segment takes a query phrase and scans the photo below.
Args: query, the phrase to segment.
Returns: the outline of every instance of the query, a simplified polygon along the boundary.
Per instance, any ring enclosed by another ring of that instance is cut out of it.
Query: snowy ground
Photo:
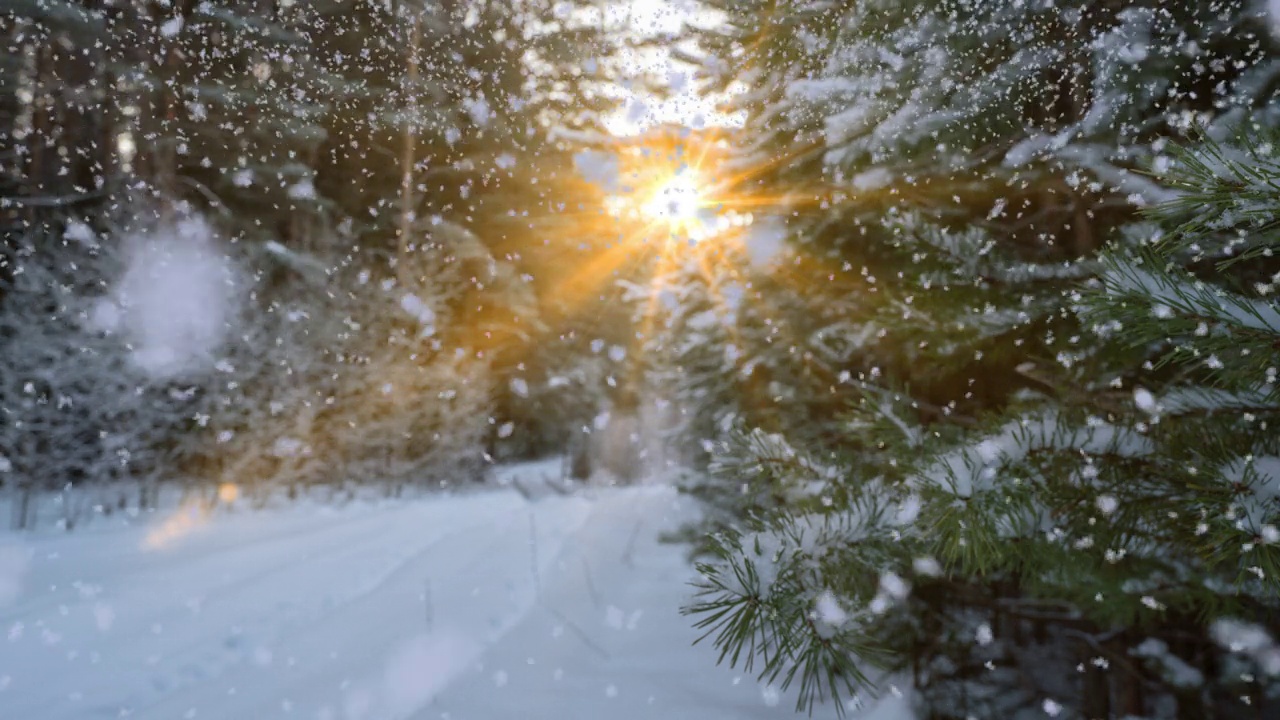
[[[586,491],[587,495],[547,494],[534,502],[511,490],[334,508],[309,504],[282,510],[225,514],[156,542],[154,527],[87,528],[84,532],[0,539],[0,718],[30,720],[145,718],[392,720],[528,718],[726,718],[792,718],[791,701],[730,670],[715,667],[712,648],[689,646],[696,634],[678,613],[691,574],[679,547],[657,543],[657,535],[690,515],[689,501],[660,486]],[[893,699],[870,714],[878,720],[908,717]]]

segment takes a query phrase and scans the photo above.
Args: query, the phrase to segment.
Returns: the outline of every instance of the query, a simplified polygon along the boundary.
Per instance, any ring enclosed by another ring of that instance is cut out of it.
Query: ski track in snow
[[[751,678],[715,665],[711,647],[689,645],[697,634],[679,613],[692,574],[681,546],[658,543],[658,534],[691,517],[692,504],[665,487],[636,487],[528,502],[515,492],[500,491],[335,509],[311,506],[223,516],[158,550],[145,548],[145,526],[19,539],[30,559],[17,599],[0,609],[0,720],[83,720],[124,717],[149,719],[484,720],[499,718],[747,718],[792,718],[791,697],[772,703]],[[909,717],[883,704],[873,715],[879,720]]]

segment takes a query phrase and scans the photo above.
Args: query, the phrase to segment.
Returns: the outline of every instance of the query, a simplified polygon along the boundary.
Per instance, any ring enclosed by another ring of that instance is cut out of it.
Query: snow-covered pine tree
[[[670,454],[690,470],[681,483],[686,491],[706,502],[707,520],[717,526],[752,510],[782,506],[791,494],[787,488],[763,483],[742,483],[720,473],[709,476],[702,471],[714,464],[727,440],[749,433],[760,443],[781,442],[775,433],[785,432],[793,442],[821,444],[838,432],[839,420],[831,411],[840,380],[831,368],[843,360],[848,349],[842,337],[823,335],[833,317],[849,307],[837,300],[827,304],[813,304],[805,294],[806,278],[818,270],[810,262],[795,266],[782,250],[780,232],[775,228],[748,228],[743,238],[713,238],[698,246],[673,249],[657,264],[656,274],[644,283],[627,288],[642,338],[640,357],[645,365],[645,385],[668,419],[662,430]],[[778,245],[769,252],[750,249],[751,243]]]
[[[551,23],[568,5],[547,0],[512,3],[388,2],[243,3],[232,0],[112,3],[55,0],[9,3],[0,9],[0,196],[0,350],[11,371],[0,384],[0,408],[10,420],[0,438],[4,485],[47,490],[128,477],[222,479],[274,491],[274,484],[303,485],[432,466],[417,476],[471,477],[481,454],[496,374],[495,353],[528,341],[539,321],[529,285],[545,277],[526,247],[563,238],[547,216],[572,149],[551,141],[552,127],[587,124],[609,100],[578,90],[599,81],[565,51],[598,42],[601,30],[587,23]],[[109,333],[84,321],[98,303],[112,301],[135,239],[159,241],[201,215],[211,243],[237,273],[237,308],[208,368],[156,378],[133,366],[125,327]],[[428,397],[415,406],[383,391],[391,388]],[[51,357],[67,371],[47,374]],[[450,424],[441,419],[449,412],[468,419]],[[40,461],[52,451],[61,462]]]
[[[725,655],[777,682],[799,684],[801,705],[863,686],[861,659],[912,671],[924,703],[941,716],[1010,717],[1021,708],[1100,717],[1122,713],[1191,716],[1233,694],[1260,703],[1265,683],[1235,687],[1214,668],[1223,655],[1205,621],[1205,609],[1263,617],[1268,606],[1235,588],[1269,588],[1256,574],[1236,585],[1241,553],[1227,567],[1195,554],[1203,546],[1172,529],[1203,501],[1161,483],[1168,467],[1220,467],[1181,456],[1202,436],[1164,411],[1158,425],[1139,407],[1160,407],[1159,383],[1184,382],[1164,365],[1143,370],[1150,348],[1095,337],[1098,286],[1088,292],[1089,277],[1111,278],[1122,248],[1141,248],[1156,226],[1133,221],[1135,206],[1177,198],[1189,188],[1152,179],[1145,170],[1169,168],[1168,140],[1200,121],[1217,137],[1244,118],[1266,126],[1274,115],[1275,48],[1262,15],[1253,4],[959,3],[724,3],[731,21],[705,66],[749,87],[737,100],[748,114],[738,162],[754,170],[748,192],[784,200],[778,209],[797,255],[825,260],[834,270],[826,288],[805,288],[823,301],[856,308],[829,321],[823,331],[850,349],[833,369],[837,401],[851,400],[847,428],[834,443],[803,443],[750,431],[717,458],[725,485],[788,487],[793,496],[779,511],[759,514],[714,537],[720,558],[706,565],[707,592],[692,609]],[[1117,248],[1101,262],[1091,252],[1108,240]]]
[[[911,2],[716,2],[729,17],[721,31],[703,36],[705,71],[724,87],[745,86],[732,102],[748,114],[739,161],[771,165],[765,184],[801,197],[819,171],[828,183],[884,205],[908,201],[950,211],[985,203],[995,219],[1007,218],[1044,234],[1070,221],[1076,211],[1098,213],[1133,194],[1157,191],[1143,174],[1130,172],[1152,156],[1151,141],[1194,118],[1217,118],[1228,124],[1259,107],[1264,114],[1277,68],[1267,17],[1258,6],[1243,1],[1103,3],[1084,0],[1001,2],[915,0]],[[1082,234],[1106,226],[1094,218],[1073,242],[1087,250],[1098,243]],[[769,181],[784,176],[790,189]]]
[[[1084,718],[1233,716],[1275,708],[1280,675],[1232,637],[1240,620],[1274,636],[1280,603],[1280,434],[1274,430],[1280,405],[1275,373],[1280,361],[1280,307],[1274,301],[1280,170],[1274,136],[1250,137],[1227,146],[1208,141],[1165,157],[1167,189],[1179,197],[1154,209],[1151,224],[1134,225],[1102,255],[1095,277],[1060,295],[1060,331],[1077,326],[1057,367],[1024,366],[1018,370],[1042,384],[1039,392],[1023,391],[1003,409],[960,424],[923,423],[921,404],[863,381],[862,423],[850,427],[850,457],[836,472],[804,453],[742,444],[730,468],[739,479],[781,471],[795,487],[810,487],[814,498],[716,536],[717,558],[702,565],[702,595],[690,609],[726,658],[784,684],[797,683],[804,708],[824,699],[843,700],[877,682],[872,667],[910,672],[923,703],[938,717],[1012,717],[1023,711]],[[903,235],[959,246],[954,233],[919,227]],[[972,253],[956,253],[949,281],[972,276]]]
[[[1214,15],[1203,9],[1133,8],[1127,11],[1091,2],[1060,7],[1047,3],[814,3],[802,1],[720,3],[728,22],[699,38],[708,53],[701,63],[721,87],[746,86],[732,102],[748,116],[726,169],[743,179],[731,193],[777,201],[774,216],[757,212],[788,236],[808,266],[788,268],[797,281],[775,294],[771,323],[798,328],[781,348],[826,371],[798,402],[814,407],[816,417],[832,415],[853,396],[843,379],[870,372],[884,375],[892,387],[909,386],[934,415],[999,401],[1027,380],[1011,372],[1054,303],[1039,302],[1013,313],[965,313],[963,308],[1001,307],[1014,286],[1001,277],[980,232],[938,238],[946,252],[968,254],[973,271],[996,273],[983,288],[946,287],[954,300],[939,312],[916,315],[930,323],[902,324],[896,318],[912,311],[916,293],[892,281],[901,268],[930,262],[928,240],[899,232],[885,241],[880,225],[887,211],[893,228],[928,225],[925,216],[953,228],[972,222],[990,229],[1005,247],[995,255],[1044,265],[1034,271],[1047,286],[1082,272],[1074,267],[1051,267],[1097,247],[1099,237],[1129,212],[1129,198],[1157,188],[1134,170],[1153,152],[1149,146],[1180,113],[1213,106],[1234,107],[1252,102],[1242,88],[1258,86],[1259,23],[1237,3]],[[748,363],[776,373],[780,363],[759,361],[773,347],[746,338],[734,348]],[[1215,75],[1254,74],[1249,82],[1221,82],[1197,103],[1185,100],[1189,89]],[[983,334],[982,357],[957,362],[956,346]],[[1192,46],[1212,47],[1216,59],[1203,66],[1188,54]],[[973,373],[975,365],[995,361],[1005,372]],[[813,300],[788,304],[775,296],[801,292]],[[1160,50],[1160,62],[1142,62],[1141,53]],[[1130,94],[1121,85],[1146,88]]]

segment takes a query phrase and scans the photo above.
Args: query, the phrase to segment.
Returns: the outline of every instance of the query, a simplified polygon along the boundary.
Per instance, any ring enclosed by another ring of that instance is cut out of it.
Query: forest
[[[496,492],[509,469],[542,463],[552,495],[627,506],[620,493],[661,486],[698,509],[656,538],[688,560],[691,585],[662,579],[705,667],[726,666],[766,688],[758,717],[1227,719],[1280,717],[1280,87],[1280,2],[1263,0],[0,0],[0,507],[14,543],[44,543],[176,513],[212,526],[290,507],[414,506]],[[642,522],[628,519],[609,533],[631,564]],[[908,715],[864,714],[866,698],[904,697]],[[532,510],[533,598],[547,593]],[[436,717],[395,703],[354,718]],[[0,627],[7,626],[9,593],[0,542]],[[634,717],[712,717],[689,706]],[[9,564],[39,576],[40,554]],[[559,717],[596,717],[566,700]],[[0,677],[23,661],[0,650]]]

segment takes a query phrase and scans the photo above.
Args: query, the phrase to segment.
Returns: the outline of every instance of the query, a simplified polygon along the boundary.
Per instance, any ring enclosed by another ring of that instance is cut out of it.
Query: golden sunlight
[[[183,501],[178,508],[158,525],[153,527],[144,538],[143,547],[149,550],[160,550],[169,546],[207,524],[213,511],[213,505],[205,498],[194,497]]]
[[[218,499],[224,504],[230,504],[235,502],[238,498],[240,494],[238,486],[234,483],[224,482],[218,487]]]
[[[635,223],[631,234],[636,240],[645,241],[656,238],[683,238],[694,241],[700,241],[717,234],[728,226],[727,219],[722,217],[717,211],[723,203],[716,195],[718,190],[696,169],[683,165],[676,169],[664,167],[662,161],[649,165],[642,161],[640,167],[632,169],[630,175],[639,180],[637,188],[625,194],[604,196],[603,203],[606,214],[615,219],[624,219]]]
[[[673,175],[658,186],[640,208],[648,219],[655,221],[664,221],[673,231],[684,228],[699,221],[699,212],[704,206],[703,185],[692,171],[686,170]]]
[[[766,195],[752,192],[753,180],[792,159],[787,156],[748,166],[724,167],[722,160],[730,144],[730,132],[720,128],[696,131],[664,126],[640,136],[619,137],[584,158],[573,181],[583,184],[576,191],[593,200],[579,211],[556,217],[557,227],[564,228],[567,220],[576,224],[572,235],[603,238],[604,242],[587,261],[575,264],[557,284],[557,300],[562,303],[585,302],[600,295],[602,286],[623,273],[648,273],[658,285],[677,266],[689,261],[705,268],[707,276],[723,270],[729,273],[763,262],[761,247],[769,258],[776,241],[760,243],[760,236],[774,237],[778,231],[757,232],[761,213],[771,216],[783,208],[791,210],[822,201],[818,188],[790,195]]]

